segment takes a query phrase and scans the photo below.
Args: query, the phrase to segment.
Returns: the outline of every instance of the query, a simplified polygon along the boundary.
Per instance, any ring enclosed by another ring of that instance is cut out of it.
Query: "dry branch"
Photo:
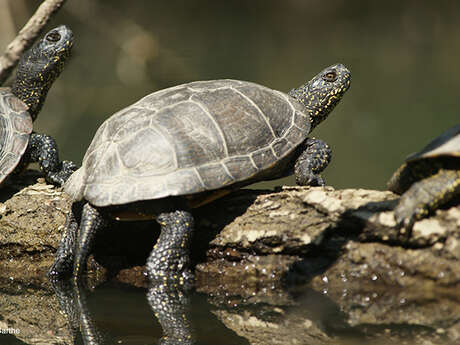
[[[0,58],[0,85],[4,83],[11,73],[12,69],[16,66],[23,52],[30,47],[41,32],[43,28],[48,22],[53,14],[58,10],[59,10],[66,0],[45,0],[38,8],[35,13],[26,24],[15,38],[8,46],[4,54]]]

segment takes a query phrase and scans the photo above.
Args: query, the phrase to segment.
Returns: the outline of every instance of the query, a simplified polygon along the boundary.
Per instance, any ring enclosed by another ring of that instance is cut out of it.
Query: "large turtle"
[[[56,142],[50,136],[32,132],[32,124],[42,107],[49,89],[61,72],[70,54],[73,42],[73,32],[65,26],[60,26],[49,32],[33,47],[26,52],[20,60],[17,70],[17,75],[11,87],[0,88],[0,184],[14,171],[21,171],[28,163],[38,162],[41,170],[45,173],[45,177],[48,182],[59,185],[63,184],[75,169],[75,165],[68,161],[59,162]]]
[[[307,137],[311,130],[325,118],[340,100],[350,84],[350,72],[341,63],[325,69],[306,84],[285,94],[250,82],[231,80],[200,81],[177,86],[150,94],[134,104],[116,113],[101,125],[84,157],[82,165],[65,184],[64,189],[75,201],[84,200],[79,233],[75,215],[70,214],[57,254],[56,260],[49,273],[54,277],[73,270],[74,277],[79,277],[86,262],[96,232],[107,217],[123,220],[134,214],[139,217],[153,215],[161,226],[160,236],[146,264],[150,280],[183,280],[191,276],[187,267],[189,262],[189,241],[193,231],[193,218],[189,209],[243,186],[262,180],[277,178],[295,173],[297,184],[324,185],[319,174],[329,163],[331,153],[327,144],[320,140]]]
[[[415,222],[425,217],[431,212],[460,194],[460,124],[449,129],[433,140],[419,152],[409,156],[406,161],[393,175],[388,183],[388,189],[402,195],[394,211],[395,219],[398,225],[410,230]]]

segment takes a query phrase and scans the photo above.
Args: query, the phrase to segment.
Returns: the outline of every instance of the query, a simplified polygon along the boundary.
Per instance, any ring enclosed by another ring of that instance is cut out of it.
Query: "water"
[[[0,295],[0,330],[18,334],[0,335],[0,344],[172,344],[220,345],[304,344],[335,344],[339,345],[358,344],[420,344],[423,340],[433,344],[456,344],[448,338],[458,330],[458,313],[458,302],[454,296],[447,297],[426,292],[391,289],[383,289],[363,283],[358,291],[352,288],[339,291],[325,289],[318,291],[306,286],[284,288],[246,286],[239,293],[221,288],[205,294],[206,286],[201,286],[196,290],[184,291],[171,288],[141,287],[112,282],[102,284],[90,290],[70,283],[54,286],[56,293],[49,287],[22,286],[12,283],[4,287]],[[372,290],[365,292],[365,285]]]

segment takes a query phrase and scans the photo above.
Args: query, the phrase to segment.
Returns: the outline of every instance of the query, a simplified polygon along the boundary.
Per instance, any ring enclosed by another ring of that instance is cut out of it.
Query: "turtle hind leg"
[[[87,260],[93,246],[95,235],[99,229],[105,225],[105,221],[99,211],[88,203],[85,203],[82,208],[82,203],[73,203],[71,213],[67,216],[65,228],[60,241],[56,255],[56,260],[49,270],[48,275],[51,279],[60,279],[73,273],[74,277],[80,278],[83,273],[86,269]],[[80,215],[81,219],[76,218]],[[80,228],[78,225],[80,222]]]
[[[395,218],[397,225],[410,231],[415,221],[422,219],[441,205],[446,203],[456,196],[460,194],[460,170],[439,170],[438,173],[415,183],[402,195],[394,211]]]
[[[327,166],[331,160],[332,152],[328,144],[321,140],[313,138],[307,138],[299,149],[303,151],[302,152],[295,162],[294,171],[297,185],[325,186],[325,180],[319,175]]]
[[[88,257],[92,250],[96,234],[105,224],[104,218],[96,208],[87,203],[83,207],[79,234],[76,242],[75,255],[73,270],[74,278],[80,278],[86,270]]]
[[[79,222],[76,218],[76,215],[81,213],[81,203],[74,203],[70,211],[66,216],[66,221],[62,235],[57,249],[55,261],[47,273],[50,278],[61,278],[64,276],[71,275],[73,270],[73,266],[75,250],[75,244],[78,233],[78,226]]]
[[[45,174],[45,178],[48,182],[59,186],[63,185],[70,176],[76,169],[76,165],[70,161],[65,161],[59,162],[59,159],[57,145],[53,138],[44,134],[39,134],[34,132],[30,135],[29,142],[25,155],[24,154],[22,164],[26,164],[34,162],[38,162],[40,168]]]
[[[188,284],[194,278],[189,268],[190,262],[190,244],[194,226],[194,221],[191,213],[184,211],[175,211],[173,212],[166,212],[162,213],[157,216],[157,221],[161,226],[161,232],[159,238],[150,255],[147,261],[147,269],[149,277],[152,282],[170,282],[182,285]]]

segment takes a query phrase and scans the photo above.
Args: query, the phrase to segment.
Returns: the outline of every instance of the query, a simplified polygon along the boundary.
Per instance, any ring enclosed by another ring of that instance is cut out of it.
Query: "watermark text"
[[[11,328],[0,328],[0,335],[11,334],[19,334],[20,332],[20,330],[19,329]]]

